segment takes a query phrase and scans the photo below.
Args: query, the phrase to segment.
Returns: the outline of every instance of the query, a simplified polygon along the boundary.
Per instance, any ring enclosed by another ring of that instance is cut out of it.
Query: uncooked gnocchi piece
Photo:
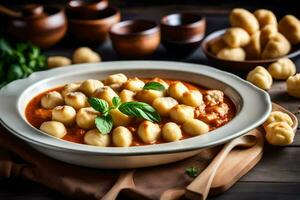
[[[248,73],[247,78],[248,81],[260,88],[264,90],[267,90],[271,88],[273,82],[272,77],[269,73],[264,67],[259,66],[257,67]]]
[[[180,128],[176,123],[172,122],[169,122],[165,124],[164,125],[162,129],[162,135],[164,140],[168,142],[171,142],[180,140],[182,137],[182,132]]]
[[[121,73],[119,73],[117,74],[110,75],[105,79],[104,83],[108,85],[113,84],[122,84],[124,83],[128,80],[127,76]]]
[[[131,145],[133,138],[132,134],[129,129],[123,126],[118,126],[120,127],[115,128],[112,133],[112,139],[114,146],[119,147],[129,147]]]
[[[288,123],[284,122],[272,122],[265,128],[266,132],[266,138],[269,143],[273,145],[277,145],[282,146],[291,144],[293,141],[295,134],[293,130],[289,125]]]
[[[47,122],[43,122],[40,127],[40,130],[44,132],[57,138],[63,138],[67,133],[67,131],[63,123],[55,121],[45,121]]]
[[[57,106],[62,105],[64,104],[64,100],[62,95],[59,92],[55,91],[50,91],[52,92],[48,92],[45,96],[42,97],[41,102],[42,107],[48,109],[52,109]]]
[[[293,122],[290,116],[287,114],[283,112],[279,111],[272,111],[267,120],[264,122],[263,126],[266,127],[271,123],[276,122],[285,122],[290,126],[294,125],[293,124]]]
[[[87,98],[83,93],[79,92],[71,92],[67,94],[66,93],[65,100],[66,105],[67,105],[71,106],[77,110],[81,108],[89,106],[88,105]]]
[[[77,49],[76,49],[73,54],[72,61],[73,59],[73,63],[77,64],[82,63],[89,63],[100,62],[101,60],[101,59],[100,55],[89,48],[87,47],[81,47]]]
[[[193,107],[181,104],[180,104],[173,107],[170,112],[170,118],[175,122],[179,124],[181,124],[185,122],[185,121],[189,119],[193,119],[194,117],[194,109]]]
[[[225,48],[221,50],[220,50],[217,55],[218,58],[226,60],[238,61],[242,61],[245,60],[246,56],[246,54],[243,48]]]
[[[279,33],[274,34],[276,35],[271,36],[271,37],[263,51],[262,54],[261,58],[264,59],[278,58],[288,54],[291,49],[291,45],[287,39],[281,34]]]
[[[260,37],[261,33],[262,32],[258,31],[257,32],[251,35],[250,40],[247,46],[244,47],[246,54],[246,59],[251,60],[259,59],[261,54],[261,46]]]
[[[225,42],[222,37],[218,37],[218,38],[212,41],[208,44],[209,51],[213,53],[214,55],[218,55],[216,54],[222,49],[228,47],[226,43]]]
[[[74,124],[76,115],[76,112],[74,108],[70,106],[65,105],[63,106],[59,106],[55,107],[52,111],[52,119],[53,121],[57,121],[62,123],[67,126],[70,126]]]
[[[135,96],[135,97],[138,101],[145,102],[149,104],[152,104],[155,99],[159,98],[164,96],[164,91],[154,90],[140,90],[142,91],[138,91],[136,95]]]
[[[106,101],[107,101],[107,103],[111,106],[113,105],[112,101],[113,97],[118,97],[117,93],[112,89],[108,86],[104,86],[99,88],[93,93],[93,95],[91,96],[102,99]]]
[[[51,56],[47,58],[47,64],[48,68],[54,68],[59,67],[66,66],[71,64],[71,60],[69,58],[61,56]]]
[[[161,132],[161,130],[158,124],[153,123],[149,121],[145,121],[141,123],[138,128],[138,135],[143,142],[148,143],[152,143],[156,141],[160,136]]]
[[[250,37],[248,33],[243,29],[238,27],[235,27],[227,29],[223,36],[223,40],[226,42],[227,46],[234,48],[238,47],[242,47],[246,46],[249,42],[250,41]]]
[[[236,8],[232,10],[229,17],[230,23],[232,27],[239,27],[245,29],[250,35],[254,33],[259,30],[259,24],[256,18],[253,14],[246,10],[241,8]]]
[[[184,132],[192,136],[195,136],[203,134],[209,132],[209,126],[204,122],[200,120],[196,119],[188,119],[183,123],[182,128]]]
[[[159,97],[161,98],[157,98],[153,101],[152,105],[157,111],[161,116],[167,116],[169,115],[172,108],[178,104],[178,103],[174,98],[170,97]]]
[[[260,37],[260,42],[263,49],[266,45],[272,38],[274,36],[278,33],[277,25],[271,24],[269,24],[262,28],[260,32],[261,32]]]
[[[192,90],[184,93],[182,98],[181,101],[184,104],[189,106],[196,107],[200,106],[203,102],[203,98],[201,92],[197,90]]]
[[[134,92],[136,92],[142,90],[145,84],[145,83],[136,77],[134,78],[132,78],[125,82],[123,86],[124,89],[130,90]]]
[[[85,81],[80,85],[80,86],[79,90],[83,92],[85,94],[90,97],[97,89],[103,87],[104,85],[101,81],[93,79],[89,79]]]
[[[95,120],[97,116],[100,116],[100,113],[96,111],[91,107],[85,107],[87,108],[82,108],[77,112],[76,117],[76,123],[79,127],[87,130],[92,129],[96,127],[95,124]]]
[[[296,73],[296,67],[294,63],[288,58],[282,58],[268,66],[268,70],[270,74],[271,74],[273,78],[281,80],[285,80]]]
[[[292,97],[300,98],[300,73],[297,74],[289,77],[286,82],[287,87],[287,91],[289,95],[294,96]]]
[[[168,90],[168,94],[172,97],[177,100],[181,100],[184,93],[188,91],[189,91],[187,87],[181,82],[177,81],[179,82],[172,83],[169,87]]]
[[[130,90],[124,89],[119,93],[119,96],[121,100],[121,102],[128,102],[135,101],[134,98],[134,97],[136,93]]]
[[[71,84],[66,84],[63,88],[62,95],[65,97],[66,94],[71,92],[75,92],[75,91],[79,90],[80,86],[80,84],[78,83],[69,83]]]
[[[110,114],[112,118],[113,122],[113,126],[126,126],[130,124],[132,118],[129,116],[124,114],[117,109],[114,109],[110,111]]]
[[[275,15],[272,11],[265,9],[259,9],[254,12],[254,15],[258,21],[261,28],[269,24],[272,24],[277,25],[277,20]]]
[[[300,22],[295,16],[291,15],[286,15],[280,20],[278,26],[279,32],[280,32],[288,39],[291,44],[295,45],[299,43],[300,41]]]
[[[84,142],[89,145],[97,146],[102,147],[106,147],[110,145],[110,136],[108,134],[104,135],[100,133],[98,129],[93,129],[85,133],[84,138]]]

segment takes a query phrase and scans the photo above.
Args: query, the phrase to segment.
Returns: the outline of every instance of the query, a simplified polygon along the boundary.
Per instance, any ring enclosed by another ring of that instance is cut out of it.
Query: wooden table
[[[294,143],[286,147],[274,147],[267,145],[262,161],[249,173],[245,176],[227,192],[219,196],[209,198],[216,200],[241,200],[248,199],[263,200],[270,199],[291,200],[300,199],[300,129],[298,128]],[[208,24],[208,33],[228,26],[227,15],[229,10],[218,10],[217,15],[214,7],[204,8],[200,6],[164,6],[162,7],[138,8],[122,9],[123,19],[131,19],[136,18],[142,14],[144,18],[158,21],[161,16],[169,13],[187,10],[190,12],[198,12],[206,15]],[[67,198],[57,193],[35,183],[15,178],[7,179],[0,178],[0,199],[16,199],[29,200],[35,199],[52,200],[65,199]],[[288,96],[285,90],[285,82],[275,82],[272,88],[269,92],[273,101],[285,107],[294,113],[299,112],[300,100]],[[168,56],[161,46],[156,54],[149,59],[160,60],[168,60],[207,64],[208,65],[214,65],[208,61],[200,50],[195,51],[192,55],[187,58],[176,58]],[[70,56],[72,51],[76,46],[65,40],[59,45],[47,51],[47,55],[63,55]],[[116,60],[120,60],[111,47],[110,42],[96,48],[102,55],[104,61]],[[297,61],[298,71],[300,71],[300,60]],[[297,118],[300,119],[300,114]]]

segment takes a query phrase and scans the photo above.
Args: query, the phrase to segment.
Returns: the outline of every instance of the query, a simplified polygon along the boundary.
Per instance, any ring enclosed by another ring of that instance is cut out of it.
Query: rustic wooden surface
[[[262,200],[269,199],[292,200],[300,198],[300,126],[298,128],[294,143],[286,147],[275,147],[267,145],[264,154],[263,158],[259,164],[249,173],[244,177],[226,193],[219,196],[208,198],[215,200],[245,200],[251,199]],[[158,21],[161,16],[174,12],[183,11],[195,12],[203,14],[207,17],[208,27],[207,33],[227,26],[228,22],[227,18],[228,10],[224,9],[217,9],[213,7],[206,8],[199,6],[180,6],[173,5],[169,6],[142,8],[130,8],[122,9],[123,19],[131,19],[139,17]],[[68,199],[57,193],[35,183],[15,178],[5,179],[0,177],[0,199],[12,199],[33,200],[38,199],[51,200]],[[272,88],[269,92],[273,101],[281,105],[294,113],[299,112],[300,100],[290,97],[286,94],[286,90],[284,82],[275,82]],[[161,46],[156,54],[148,59],[161,60],[171,60],[205,64],[213,66],[204,56],[200,49],[187,58],[175,58],[168,55]],[[71,39],[65,39],[62,43],[45,52],[49,55],[65,55],[70,56],[72,51],[79,44],[70,43]],[[113,51],[109,42],[96,48],[101,54],[104,61],[117,60],[121,59]],[[298,72],[300,72],[300,60],[296,61],[298,68]],[[298,117],[300,120],[300,113]],[[284,12],[288,12],[286,9]]]

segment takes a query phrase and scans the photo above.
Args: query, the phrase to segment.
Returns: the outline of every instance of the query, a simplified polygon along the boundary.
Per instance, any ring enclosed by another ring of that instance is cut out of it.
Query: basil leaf
[[[160,116],[154,108],[148,104],[143,102],[125,102],[120,105],[118,109],[124,114],[131,116],[148,120],[152,122],[158,122],[161,120]]]
[[[107,112],[109,108],[109,107],[108,103],[104,100],[97,98],[92,97],[88,99],[88,103],[92,106],[91,107],[97,111],[101,112],[102,114]]]
[[[101,134],[106,135],[111,132],[113,125],[112,117],[109,115],[105,115],[107,116],[103,116],[99,117],[101,116],[96,117],[95,122],[95,124],[97,128]]]
[[[115,108],[118,108],[121,103],[121,99],[118,97],[113,97],[112,102]]]
[[[186,174],[193,178],[197,177],[199,174],[199,169],[196,167],[188,167],[186,170]]]
[[[149,82],[145,84],[143,88],[145,90],[153,90],[164,91],[166,89],[161,83],[157,82]]]

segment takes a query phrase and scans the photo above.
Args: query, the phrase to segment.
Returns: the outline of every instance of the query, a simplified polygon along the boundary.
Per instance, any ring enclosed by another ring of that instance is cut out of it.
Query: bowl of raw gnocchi
[[[87,64],[82,64],[35,73],[28,78],[16,81],[3,88],[0,93],[1,122],[10,132],[23,140],[39,151],[51,157],[69,163],[83,166],[103,168],[130,168],[150,166],[168,163],[180,160],[196,154],[203,149],[218,145],[237,137],[262,124],[268,116],[271,110],[271,102],[268,94],[234,75],[202,65],[172,62],[144,61],[124,61]]]
[[[277,22],[277,19],[275,15],[272,11],[264,9],[259,9],[252,13],[247,10],[240,8],[234,8],[229,15],[229,20],[231,27],[211,33],[203,40],[201,47],[207,58],[220,65],[234,70],[245,71],[249,71],[258,66],[262,66],[266,67],[272,63],[283,57],[294,58],[300,54],[300,20],[292,15],[286,15]]]

